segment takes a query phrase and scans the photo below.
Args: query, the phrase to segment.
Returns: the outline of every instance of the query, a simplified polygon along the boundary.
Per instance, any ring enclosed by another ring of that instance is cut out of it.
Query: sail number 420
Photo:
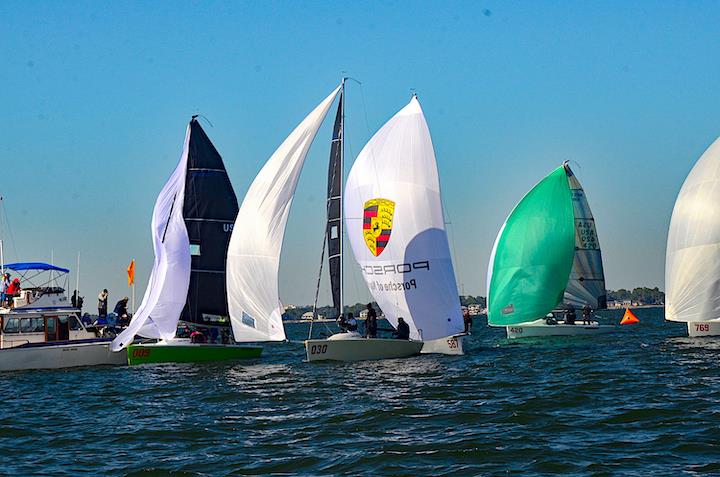
[[[310,354],[323,354],[327,352],[327,344],[319,344],[317,345],[312,345],[310,349]]]

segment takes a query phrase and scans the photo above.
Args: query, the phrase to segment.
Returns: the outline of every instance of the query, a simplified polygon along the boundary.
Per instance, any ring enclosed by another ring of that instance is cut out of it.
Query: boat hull
[[[129,365],[160,363],[194,363],[259,358],[262,353],[262,348],[257,346],[220,345],[214,344],[169,344],[152,343],[148,344],[134,344],[127,347],[127,360]]]
[[[0,350],[0,371],[12,371],[42,369],[56,369],[88,366],[111,365],[127,365],[126,353],[110,351],[110,341],[101,342],[50,344],[41,346],[19,347]]]
[[[305,340],[305,345],[307,361],[311,362],[322,361],[352,361],[389,359],[410,357],[420,354],[424,342],[403,340],[353,337],[346,339],[334,339]]]
[[[609,333],[615,331],[617,327],[610,325],[601,325],[595,322],[589,325],[578,323],[574,325],[559,324],[549,325],[541,321],[528,324],[524,324],[506,327],[507,338],[512,339],[535,337],[562,336],[588,336]]]
[[[689,337],[720,336],[720,322],[687,322],[688,332]]]
[[[434,354],[457,355],[464,355],[464,335],[455,335],[433,340],[424,341],[421,353],[424,354]]]

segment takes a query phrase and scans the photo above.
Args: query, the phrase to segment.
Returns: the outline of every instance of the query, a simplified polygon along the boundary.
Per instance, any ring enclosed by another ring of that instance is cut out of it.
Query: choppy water
[[[642,324],[605,337],[508,342],[502,332],[476,321],[474,335],[466,342],[466,357],[429,356],[380,362],[305,364],[302,344],[267,345],[263,359],[249,363],[102,368],[0,374],[0,474],[217,475],[262,474],[349,475],[380,475],[565,474],[634,475],[720,472],[720,340],[686,338],[683,326],[663,322],[661,309],[638,310]],[[288,325],[291,338],[302,339],[307,331],[305,325]],[[616,322],[620,313],[608,313]]]

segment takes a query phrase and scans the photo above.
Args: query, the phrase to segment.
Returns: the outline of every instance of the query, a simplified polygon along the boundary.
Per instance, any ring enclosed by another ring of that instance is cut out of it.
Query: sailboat
[[[401,358],[424,353],[462,354],[462,321],[460,303],[444,224],[437,167],[431,137],[417,97],[413,95],[412,100],[377,132],[359,154],[350,171],[344,196],[337,184],[342,176],[342,160],[334,160],[339,154],[342,159],[344,120],[343,101],[338,106],[331,154],[327,237],[332,261],[334,248],[331,241],[343,236],[335,224],[344,209],[345,225],[353,252],[367,285],[386,318],[395,328],[402,317],[410,328],[410,340],[366,338],[352,332],[335,334],[326,339],[307,339],[305,345],[308,361],[338,360],[343,361]],[[342,261],[334,266],[330,261],[333,296],[341,296]]]
[[[665,319],[671,321],[686,322],[689,336],[720,336],[720,212],[717,207],[720,202],[720,137],[701,156],[687,177],[676,200],[669,228],[666,256],[665,280],[666,288]]]
[[[528,192],[510,213],[497,236],[490,259],[488,273],[488,322],[490,326],[506,327],[508,338],[582,335],[602,333],[614,330],[615,326],[601,325],[595,320],[583,324],[580,308],[588,306],[594,310],[607,308],[607,304],[602,257],[593,216],[583,189],[567,162],[553,171]],[[575,324],[567,323],[556,316],[570,305],[577,311],[578,316]]]
[[[323,121],[343,86],[338,86],[300,123],[271,156],[253,181],[240,207],[229,244],[227,262],[227,291],[230,317],[235,339],[246,342],[284,341],[286,337],[282,321],[283,308],[279,295],[279,264],[285,229],[300,174],[309,149]]]
[[[232,345],[225,288],[225,275],[226,253],[234,221],[238,211],[237,200],[221,157],[197,120],[197,116],[193,116],[187,128],[181,158],[174,172],[158,196],[153,213],[152,227],[155,261],[144,298],[130,324],[113,342],[113,349],[117,350],[127,347],[128,364],[171,362],[198,362],[260,357],[262,347]],[[177,336],[178,325],[181,320],[207,332],[210,336],[201,342]],[[157,341],[132,344],[136,335]]]

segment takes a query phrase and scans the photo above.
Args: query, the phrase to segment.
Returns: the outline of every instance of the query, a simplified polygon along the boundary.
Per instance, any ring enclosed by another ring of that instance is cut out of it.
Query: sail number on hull
[[[327,352],[327,344],[319,344],[317,345],[311,345],[310,350],[310,354],[314,355],[319,354],[323,354]]]

